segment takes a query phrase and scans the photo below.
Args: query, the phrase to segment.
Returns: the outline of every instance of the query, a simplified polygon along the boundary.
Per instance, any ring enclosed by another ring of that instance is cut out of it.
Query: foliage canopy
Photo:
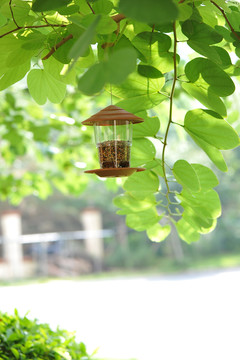
[[[27,84],[29,92],[38,105],[43,105],[48,101],[55,104],[63,102],[71,117],[75,115],[72,102],[66,96],[66,89],[78,88],[79,93],[72,96],[76,99],[82,95],[101,97],[100,93],[104,90],[111,93],[117,105],[144,118],[145,122],[134,126],[134,138],[132,152],[132,166],[144,166],[146,171],[133,175],[125,180],[123,186],[125,193],[115,198],[115,205],[121,209],[117,213],[126,216],[127,225],[138,231],[146,231],[152,241],[163,241],[170,233],[174,225],[181,239],[189,243],[198,240],[200,236],[213,230],[221,213],[220,199],[214,189],[218,184],[218,179],[211,169],[205,165],[180,159],[178,153],[174,154],[174,164],[169,166],[166,156],[169,142],[174,140],[170,134],[173,127],[185,132],[199,146],[217,169],[224,171],[228,169],[221,150],[235,149],[239,144],[239,136],[227,117],[226,98],[235,92],[235,85],[232,78],[240,75],[239,65],[240,47],[240,6],[237,1],[217,0],[194,1],[190,0],[98,0],[94,1],[78,0],[37,0],[33,1],[15,0],[0,0],[0,57],[1,63],[0,90],[7,89],[27,75]],[[3,112],[1,123],[5,126],[2,137],[5,141],[2,150],[4,160],[11,164],[12,158],[26,153],[27,143],[24,132],[31,132],[31,139],[39,144],[50,141],[49,134],[50,128],[62,133],[65,126],[52,118],[50,122],[40,122],[41,115],[35,123],[32,118],[24,119],[12,96],[8,93],[5,101],[9,104]],[[69,144],[73,139],[75,147],[78,134],[81,143],[87,144],[89,150],[90,137],[79,122],[77,133],[60,137],[59,145],[63,147],[67,143],[64,161],[61,155],[52,154],[60,165],[60,171],[71,168],[72,172],[56,177],[49,168],[48,173],[55,186],[77,195],[87,183],[83,174],[80,178],[72,163],[81,153],[80,149],[76,156]],[[47,196],[50,190],[40,175],[29,172],[19,179],[10,174],[0,180],[2,196],[9,197],[14,187],[22,188],[21,196],[28,195],[27,181],[32,183],[36,190]],[[175,119],[176,101],[182,96],[195,98],[196,109],[188,108],[183,119]],[[165,102],[168,109],[167,119],[159,119],[156,114],[160,114]],[[37,149],[38,157],[44,157],[44,151]],[[94,157],[90,151],[89,161],[94,163]],[[191,59],[185,54],[191,54]]]

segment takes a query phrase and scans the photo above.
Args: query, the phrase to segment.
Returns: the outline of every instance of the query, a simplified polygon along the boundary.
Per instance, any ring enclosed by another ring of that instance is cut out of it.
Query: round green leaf
[[[160,216],[158,214],[156,210],[156,208],[150,208],[150,209],[140,212],[132,214],[128,214],[126,217],[126,223],[128,227],[132,228],[137,231],[143,231],[149,228],[150,228],[160,220]]]
[[[211,189],[215,187],[219,184],[219,182],[216,176],[212,170],[205,166],[200,164],[191,164],[192,167],[195,171],[198,177],[198,179],[200,183],[201,190],[207,190]]]
[[[137,55],[136,51],[132,48],[122,48],[111,54],[108,61],[107,60],[106,66],[105,73],[106,71],[107,82],[114,84],[119,84],[123,82],[129,74],[135,70],[136,66]]]
[[[177,196],[181,200],[181,204],[186,210],[187,206],[184,204],[187,203],[189,207],[194,209],[194,210],[200,217],[214,219],[218,218],[221,214],[221,205],[219,197],[216,191],[212,189],[211,189],[207,191],[202,191],[193,195],[187,191],[183,190],[181,194]]]
[[[227,96],[232,94],[235,90],[235,86],[233,82],[229,76],[216,64],[209,59],[201,58],[196,58],[187,63],[185,70],[186,75],[191,82],[196,82],[201,74],[203,78],[210,86],[210,90],[214,92],[219,96]]]
[[[170,0],[163,0],[159,1],[153,0],[120,0],[119,5],[120,12],[124,13],[128,17],[135,19],[141,22],[156,24],[164,24],[168,22],[175,21],[178,15],[178,10],[176,5]]]
[[[166,239],[171,232],[171,228],[170,225],[168,225],[162,226],[158,223],[151,227],[152,228],[147,229],[147,235],[149,238],[151,240],[155,242],[160,242]]]
[[[32,10],[38,12],[42,12],[46,11],[55,10],[67,5],[68,4],[72,1],[70,0],[50,0],[52,1],[46,0],[35,0],[32,6]]]
[[[103,63],[98,63],[100,64],[95,64],[87,70],[84,74],[78,81],[78,89],[87,95],[92,95],[100,91],[104,86],[106,79],[105,68]]]
[[[189,244],[193,242],[198,241],[200,237],[200,234],[187,222],[182,218],[181,220],[176,223],[176,227],[179,237],[183,240]]]
[[[156,150],[155,147],[151,141],[145,138],[141,138],[133,140],[132,144],[131,157],[131,165],[134,167],[145,164],[146,163],[153,160],[154,159],[156,154]]]
[[[146,112],[140,112],[138,113],[134,113],[138,116],[144,119],[144,122],[137,124],[134,125],[133,130],[133,138],[151,137],[155,137],[157,134],[160,128],[160,123],[159,118],[155,116],[151,117],[147,116]]]
[[[157,203],[154,195],[152,194],[151,194],[143,200],[142,201],[136,199],[128,193],[123,194],[125,195],[120,195],[115,198],[113,202],[115,206],[119,207],[123,210],[124,214],[128,214],[130,213],[143,211],[152,207],[156,206]]]
[[[188,38],[190,40],[196,41],[209,45],[221,42],[223,38],[222,37],[222,36],[211,27],[204,23],[200,23],[196,21],[192,20],[186,20],[182,25],[182,31]]]
[[[110,13],[113,7],[113,3],[111,1],[107,0],[98,0],[93,3],[92,7],[95,13],[106,14],[106,15]]]
[[[125,182],[123,186],[124,190],[128,191],[134,198],[139,199],[144,199],[151,194],[155,193],[158,191],[159,185],[159,181],[158,176],[149,170],[145,170],[145,171],[137,173],[135,173],[128,178]]]
[[[205,106],[210,109],[213,110],[223,116],[226,116],[227,114],[226,108],[224,104],[220,98],[212,91],[210,89],[206,89],[198,84],[186,83],[182,83],[182,87],[188,94],[192,96],[200,102]]]
[[[176,161],[173,167],[173,172],[174,176],[179,183],[184,187],[185,187],[191,191],[196,192],[200,191],[200,186],[197,174],[193,168],[187,161],[183,160],[180,160]]]
[[[32,69],[28,75],[27,80],[29,91],[32,96],[36,102],[40,105],[42,105],[46,102],[47,98],[54,103],[60,103],[63,99],[65,95],[66,89],[66,85],[59,81],[54,78],[51,74],[44,70],[38,69]]]
[[[239,146],[239,139],[238,135],[234,129],[224,120],[213,116],[208,112],[204,110],[200,109],[196,109],[187,112],[184,120],[184,124],[185,128],[195,136],[203,140],[207,143],[219,149],[225,150],[234,148]]]
[[[142,64],[138,65],[138,73],[142,76],[146,77],[147,78],[158,78],[163,77],[163,74],[158,70],[155,67],[147,65],[140,65]]]
[[[6,70],[6,71],[0,79],[0,91],[5,89],[12,85],[13,84],[21,80],[26,74],[29,71],[30,67],[30,62],[25,62],[25,63],[16,67],[13,67]]]

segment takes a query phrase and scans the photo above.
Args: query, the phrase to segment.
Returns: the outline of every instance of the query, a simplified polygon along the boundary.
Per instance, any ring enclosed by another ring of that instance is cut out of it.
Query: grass
[[[155,266],[150,268],[136,269],[117,269],[106,272],[83,275],[79,277],[64,278],[64,280],[92,280],[125,277],[136,277],[156,275],[165,275],[183,273],[199,272],[213,270],[227,269],[240,267],[240,254],[220,254],[209,257],[205,257],[193,259],[191,258],[184,258],[182,262],[176,262],[175,260],[167,258],[159,258],[158,264]],[[36,278],[11,281],[0,281],[0,286],[27,285],[33,283],[44,283],[52,280],[56,280],[56,278],[43,277],[45,278]]]

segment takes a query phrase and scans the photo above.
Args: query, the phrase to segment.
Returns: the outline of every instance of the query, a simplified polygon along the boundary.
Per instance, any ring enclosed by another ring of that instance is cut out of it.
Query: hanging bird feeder
[[[144,171],[144,168],[130,168],[130,150],[132,139],[132,125],[145,121],[143,119],[132,114],[114,105],[110,105],[81,123],[85,125],[94,126],[95,140],[99,155],[100,169],[88,170],[84,173],[92,173],[102,177],[117,177],[128,176],[138,171]]]

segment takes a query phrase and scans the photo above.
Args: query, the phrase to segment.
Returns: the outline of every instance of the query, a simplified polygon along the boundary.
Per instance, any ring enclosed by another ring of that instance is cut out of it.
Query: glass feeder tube
[[[113,120],[109,121],[105,121],[104,123],[98,122],[94,123],[95,142],[98,149],[100,167],[104,169],[109,168],[126,168],[130,167],[130,148],[132,141],[132,122],[125,120]]]
[[[98,150],[100,165],[100,169],[86,170],[83,172],[95,174],[101,177],[115,177],[128,176],[136,172],[143,171],[146,169],[140,168],[130,168],[130,151],[132,139],[132,125],[143,122],[143,119],[114,105],[110,105],[82,122],[83,125],[92,126],[94,127],[96,145]]]

